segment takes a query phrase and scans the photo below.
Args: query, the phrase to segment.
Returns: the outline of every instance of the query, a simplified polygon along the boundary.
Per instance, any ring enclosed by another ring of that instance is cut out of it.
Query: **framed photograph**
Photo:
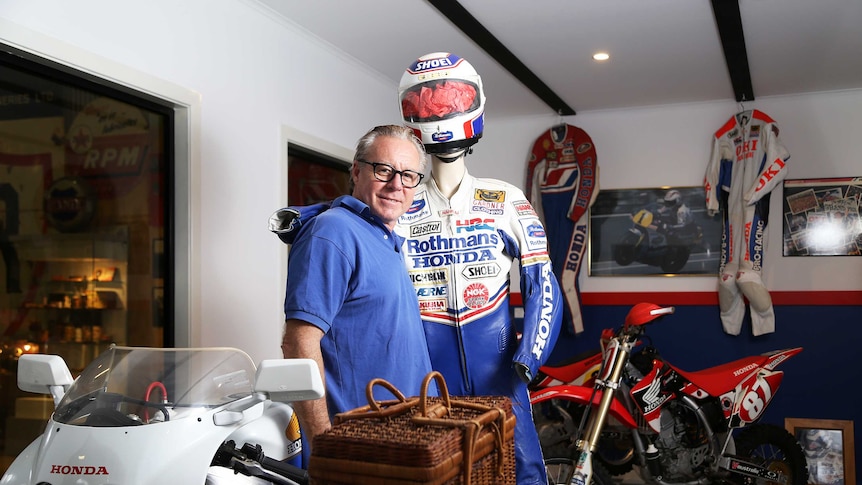
[[[718,276],[719,252],[721,238],[721,221],[719,215],[707,216],[704,189],[699,187],[670,187],[631,189],[602,189],[590,210],[588,234],[589,276],[650,276],[701,275]]]
[[[783,190],[783,256],[862,256],[862,218],[860,218],[860,200],[862,200],[862,177],[849,178],[805,179],[785,180]]]
[[[856,483],[853,421],[843,420],[793,418],[785,418],[785,428],[794,435],[802,447],[806,457],[809,471],[809,484],[820,485],[852,485]]]

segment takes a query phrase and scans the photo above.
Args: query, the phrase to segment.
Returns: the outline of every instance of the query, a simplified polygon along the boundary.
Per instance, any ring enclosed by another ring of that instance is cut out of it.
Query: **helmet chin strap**
[[[472,148],[463,149],[448,153],[442,153],[433,155],[444,163],[451,163],[456,161],[462,157],[466,157],[467,154],[472,153]]]

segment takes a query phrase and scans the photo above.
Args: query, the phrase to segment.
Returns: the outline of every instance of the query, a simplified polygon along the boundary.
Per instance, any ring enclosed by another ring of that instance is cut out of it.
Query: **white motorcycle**
[[[80,485],[141,483],[226,485],[243,484],[307,485],[308,474],[298,466],[302,448],[297,418],[288,402],[321,398],[325,392],[316,362],[306,359],[263,360],[257,368],[246,353],[232,348],[167,349],[112,346],[89,364],[75,380],[63,359],[55,355],[22,355],[18,363],[18,387],[25,391],[52,395],[56,407],[43,433],[20,453],[0,480],[1,485],[72,484]]]

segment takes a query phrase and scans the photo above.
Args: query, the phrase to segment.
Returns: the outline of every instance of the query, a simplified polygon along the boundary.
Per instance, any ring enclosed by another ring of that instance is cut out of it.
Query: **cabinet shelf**
[[[96,232],[80,233],[66,233],[10,236],[10,240],[17,250],[19,259],[25,261],[63,262],[78,263],[92,263],[96,265],[118,260],[126,261],[128,253],[128,228],[124,226],[117,226]]]

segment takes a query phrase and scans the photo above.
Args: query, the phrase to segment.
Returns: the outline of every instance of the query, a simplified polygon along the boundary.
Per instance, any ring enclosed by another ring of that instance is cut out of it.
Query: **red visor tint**
[[[415,121],[443,119],[451,116],[468,112],[475,107],[478,101],[476,98],[477,90],[476,86],[470,83],[459,81],[445,81],[432,84],[424,84],[413,87],[402,96],[402,112],[404,119]]]

